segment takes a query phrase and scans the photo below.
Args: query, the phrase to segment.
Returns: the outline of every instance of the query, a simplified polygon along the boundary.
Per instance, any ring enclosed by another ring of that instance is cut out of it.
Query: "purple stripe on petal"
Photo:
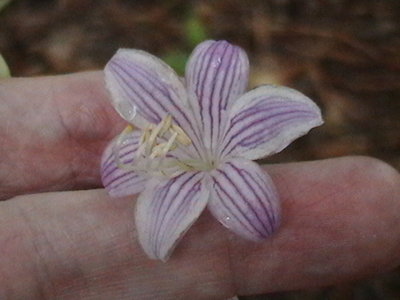
[[[134,179],[139,176],[133,171],[128,171],[123,172],[119,172],[121,173],[117,176],[114,176],[110,177],[110,175],[108,181],[106,177],[104,177],[104,182],[107,183],[107,186],[111,186],[115,189],[119,187],[131,179]],[[114,174],[116,173],[118,169],[117,169],[112,173]]]
[[[264,237],[268,235],[269,227],[273,225],[267,224],[265,220],[269,221],[269,217],[263,220],[259,215],[256,209],[249,214],[247,207],[249,204],[247,200],[248,195],[244,195],[242,190],[239,188],[243,182],[234,182],[235,178],[232,172],[232,167],[229,163],[228,166],[227,171],[231,173],[229,175],[221,170],[217,170],[220,174],[219,178],[221,181],[224,180],[223,184],[217,183],[218,188],[223,191],[226,196],[225,200],[229,201],[229,204],[237,209],[239,213],[237,216],[241,216],[246,219],[247,223],[253,227],[256,232],[261,236],[259,237]],[[247,192],[251,192],[251,197],[255,198],[252,200],[257,201],[257,196],[253,192],[252,187],[247,185],[248,190],[244,190]],[[245,182],[243,183],[247,183],[245,177],[243,177],[241,173],[236,172],[236,177]],[[214,178],[214,182],[218,181]]]
[[[103,185],[111,196],[118,197],[136,194],[142,191],[146,179],[132,171],[128,171],[117,166],[116,155],[119,155],[120,161],[122,163],[127,164],[133,161],[135,153],[138,147],[138,142],[140,138],[140,132],[134,131],[127,135],[118,151],[116,151],[116,138],[106,147],[102,157],[101,168],[101,176]]]
[[[229,229],[245,238],[252,240],[261,240],[266,238],[272,234],[278,227],[280,222],[280,208],[278,195],[274,185],[270,177],[265,174],[258,165],[250,161],[243,159],[234,159],[225,163],[211,174],[213,183],[209,204],[209,208],[213,215],[224,225]]]
[[[214,180],[214,187],[216,194],[216,198],[218,199],[219,203],[223,207],[225,211],[224,213],[226,221],[230,221],[232,217],[229,216],[234,216],[236,222],[238,222],[242,230],[245,229],[249,235],[255,235],[255,240],[262,239],[265,235],[262,229],[259,231],[258,226],[254,226],[250,218],[246,216],[245,212],[240,208],[226,189],[220,184]]]
[[[240,124],[242,127],[236,126],[236,128],[232,127],[231,133],[229,136],[230,141],[225,145],[223,155],[229,155],[236,148],[240,147],[240,149],[247,148],[254,148],[261,144],[269,142],[281,134],[283,130],[288,127],[297,125],[300,122],[310,119],[312,120],[315,116],[303,110],[281,112],[275,114],[271,111],[265,111],[261,110],[256,114],[246,120],[250,122],[246,123],[245,121]]]
[[[210,95],[206,96],[211,100],[206,104],[208,114],[210,117],[210,125],[209,123],[210,131],[210,136],[214,137],[214,126],[217,131],[220,124],[214,124],[214,120],[218,122],[218,118],[215,118],[215,109],[219,117],[220,115],[221,107],[220,103],[223,102],[223,98],[219,101],[218,105],[214,105],[215,94],[216,90],[220,91],[222,87],[218,86],[221,81],[213,80],[212,82],[211,80]],[[226,44],[221,54],[222,60],[226,56],[226,52],[230,50],[233,52],[233,49],[229,49],[228,44]],[[215,73],[217,74],[221,73],[221,69],[223,65],[224,65],[222,61],[215,69]],[[206,86],[206,82],[202,87],[203,92]],[[222,77],[222,81],[226,80],[227,76]],[[203,94],[199,100],[204,99],[204,95]],[[212,61],[210,58],[209,65]],[[215,142],[213,138],[213,145]],[[213,79],[211,74],[210,78],[211,77]]]
[[[136,213],[136,224],[140,243],[147,254],[152,258],[166,260],[179,240],[201,213],[206,205],[209,197],[209,189],[203,181],[204,174],[200,172],[186,172],[178,176],[161,182],[154,179],[151,180],[145,190],[138,198]]]
[[[155,197],[164,198],[164,201],[158,203],[158,207],[155,208],[155,213],[161,217],[155,222],[155,227],[156,229],[152,237],[156,240],[159,238],[161,227],[166,217],[167,212],[171,207],[173,203],[173,199],[176,199],[180,193],[188,183],[194,184],[191,181],[196,174],[197,173],[193,173],[188,176],[183,176],[186,174],[183,173],[171,179],[163,190],[160,191],[164,194],[156,194]],[[166,199],[166,195],[169,195],[169,199]],[[171,191],[171,187],[174,189]]]
[[[238,56],[238,48],[227,48],[224,55],[226,55],[226,61],[230,62],[228,66],[225,66],[226,70],[226,75],[222,79],[221,83],[221,87],[228,87],[226,88],[218,88],[219,95],[218,96],[221,100],[218,104],[219,110],[226,109],[227,105],[228,105],[229,95],[230,92],[233,88],[232,84],[235,82],[235,75],[240,72],[237,72],[240,67],[239,65],[241,60],[235,59],[235,56]],[[221,63],[217,72],[220,70],[223,64]],[[213,98],[215,98],[213,94]]]
[[[194,152],[194,155],[200,156],[202,143],[200,139],[201,135],[189,106],[188,97],[185,88],[180,79],[172,69],[156,57],[142,51],[136,50],[127,50],[123,49],[118,51],[109,62],[105,69],[105,76],[107,87],[111,94],[114,105],[116,109],[128,122],[135,123],[135,118],[130,119],[126,112],[126,108],[136,108],[137,114],[144,119],[151,123],[159,123],[166,114],[170,114],[173,118],[173,121],[180,126],[193,141],[192,146],[188,147],[185,151]]]
[[[224,134],[224,138],[219,151],[220,157],[227,157],[240,156],[252,160],[261,158],[280,151],[297,138],[305,134],[311,129],[322,124],[322,118],[319,108],[309,98],[298,92],[288,88],[272,86],[261,86],[247,93],[238,99],[231,109],[227,128]]]
[[[122,176],[120,176],[119,181],[115,180],[113,183],[113,188],[114,190],[118,190],[130,188],[135,188],[137,187],[133,187],[138,184],[139,181],[142,185],[144,182],[139,175],[135,173],[132,170],[132,172],[125,174]],[[128,192],[130,193],[126,195],[132,195],[132,192]],[[112,196],[116,196],[114,192]],[[141,187],[140,191],[144,189],[142,188]]]
[[[263,208],[265,214],[268,217],[269,231],[272,232],[274,231],[275,213],[274,215],[269,209],[272,205],[271,201],[268,196],[269,194],[273,193],[268,186],[261,186],[260,182],[263,182],[264,180],[261,181],[254,177],[252,173],[245,169],[240,169],[230,162],[227,162],[237,173],[241,175],[246,184],[250,187],[256,198],[258,202],[259,206]],[[264,203],[263,199],[266,199],[266,203]]]
[[[135,140],[127,140],[127,142],[118,149],[120,162],[124,163],[125,164],[129,164],[133,162],[133,159],[136,151],[138,147],[138,139],[135,138]],[[111,154],[113,155],[109,155],[105,162],[102,165],[102,176],[105,178],[112,174],[117,168],[116,161],[114,153]],[[114,145],[115,141],[111,143]]]
[[[183,212],[182,208],[186,208],[185,203],[177,203],[175,199],[189,199],[189,193],[195,190],[200,180],[194,183],[193,182],[193,178],[200,173],[192,173],[188,176],[184,176],[184,172],[179,178],[180,180],[174,178],[170,181],[174,186],[174,191],[170,191],[169,187],[167,192],[168,197],[163,196],[164,200],[160,205],[161,209],[158,210],[158,213],[161,217],[157,221],[155,225],[156,230],[153,235],[154,242],[158,245],[158,249],[156,246],[156,253],[161,249],[159,248],[162,244],[162,240],[166,239],[171,233],[173,233],[176,227],[174,224],[178,226],[180,221],[178,220],[180,216],[179,212]],[[165,234],[162,236],[163,232],[160,231],[164,226],[168,226],[170,229],[170,234]],[[172,211],[173,216],[168,216],[168,212]],[[200,179],[202,176],[200,174]],[[157,243],[156,241],[160,241]]]
[[[266,110],[268,110],[272,112],[281,109],[285,107],[282,103],[282,101],[273,101],[273,99],[269,100],[265,99],[266,100],[262,103],[258,104],[243,110],[234,117],[232,119],[231,124],[233,127],[237,122],[244,121],[242,120],[250,117],[254,114],[262,112]],[[292,108],[296,108],[296,103],[293,103],[294,107]],[[301,104],[298,106],[301,107]],[[262,97],[261,100],[263,100]]]
[[[170,113],[174,118],[174,122],[181,127],[184,128],[186,133],[191,137],[194,142],[192,146],[199,155],[200,153],[199,147],[200,141],[200,136],[196,127],[195,122],[191,118],[191,114],[186,111],[180,101],[176,100],[177,101],[160,101],[159,103],[158,112],[155,112],[154,109],[144,102],[143,104],[146,108],[146,110],[150,110],[153,116],[155,116],[152,123],[159,123],[161,120],[161,116],[164,116],[166,112]],[[158,98],[162,98],[162,96],[169,98],[171,93],[177,97],[178,95],[173,91],[166,90],[165,86],[163,86],[153,78],[153,79],[150,78],[151,74],[146,74],[146,70],[141,70],[140,66],[136,66],[131,63],[130,64],[131,69],[138,71],[139,75],[146,79],[155,86],[146,87],[152,91],[148,90],[140,84],[138,84],[144,93],[145,92],[149,97]],[[158,90],[159,94],[155,94],[154,90]],[[172,99],[178,99],[176,98],[171,98]]]
[[[212,62],[212,58],[215,54],[218,48],[218,46],[215,42],[209,49],[208,48],[204,55],[202,60],[198,62],[200,65],[200,69],[199,73],[197,77],[195,77],[195,80],[201,81],[205,81],[209,75],[210,71],[210,67]],[[204,109],[206,105],[202,105],[204,101],[204,95],[206,87],[205,83],[203,85],[198,82],[197,83],[195,87],[195,93],[198,97],[198,101],[201,103],[200,108]],[[199,113],[203,114],[203,110]]]
[[[124,73],[129,77],[133,71],[137,73],[135,76],[145,80],[135,82],[133,77],[130,84],[134,83],[136,84],[130,88],[134,91],[136,86],[136,91],[141,91],[142,93],[138,93],[138,96],[141,96],[142,103],[151,113],[157,117],[154,123],[157,123],[161,121],[161,117],[167,112],[171,113],[175,118],[175,121],[178,121],[183,117],[187,123],[190,123],[189,118],[180,106],[183,106],[183,102],[178,97],[174,89],[168,89],[168,86],[162,85],[161,82],[162,78],[155,77],[140,65],[132,62],[125,62],[125,66],[120,65],[119,59],[112,63],[120,67]],[[151,106],[150,103],[146,103],[146,97],[144,97],[143,93],[148,96],[157,99],[168,99],[168,100],[158,102],[158,106]],[[177,113],[174,115],[173,112]]]
[[[103,172],[103,176],[106,177],[111,173],[114,172],[117,167],[115,163],[115,157],[113,156],[109,156],[109,158],[105,164],[104,165]],[[133,157],[136,150],[134,150],[124,153],[121,150],[120,155],[120,161],[124,163],[125,164],[129,164],[133,163]]]
[[[251,147],[255,144],[259,144],[267,142],[272,139],[279,135],[283,128],[287,126],[312,116],[306,113],[297,112],[295,116],[290,114],[285,115],[285,118],[282,118],[275,122],[270,124],[273,129],[269,133],[262,130],[259,130],[250,135],[243,134],[246,136],[240,141],[239,145],[243,147]],[[267,120],[263,119],[260,121],[264,122]]]
[[[120,146],[119,152],[120,154],[120,160],[125,163],[130,163],[132,160],[133,155],[136,150],[138,146],[139,139],[137,138],[132,138],[130,141]],[[102,167],[103,173],[107,173],[113,167],[115,167],[115,160],[114,156],[108,156],[108,157],[104,162]]]
[[[141,74],[137,74],[137,69],[133,68],[128,71],[126,67],[120,66],[117,62],[113,62],[110,66],[111,70],[121,75],[117,79],[120,83],[121,87],[126,93],[126,97],[135,99],[135,104],[138,108],[138,113],[142,115],[146,119],[150,122],[155,123],[159,123],[166,112],[161,105],[158,107],[153,106],[146,100],[149,98],[155,98],[141,83],[136,81],[134,76],[141,78]],[[133,73],[133,69],[136,73],[136,74]],[[155,108],[158,108],[156,112]]]
[[[282,112],[280,113],[274,113],[277,111],[272,107],[271,110],[265,109],[260,109],[256,111],[244,118],[240,118],[243,122],[239,122],[239,118],[233,118],[232,118],[225,136],[226,138],[225,142],[221,148],[221,152],[224,157],[233,151],[240,143],[250,135],[265,133],[266,135],[270,134],[271,124],[275,117],[282,116]],[[255,126],[262,127],[258,130]],[[247,112],[246,110],[242,112]],[[266,122],[270,121],[270,123]]]
[[[229,123],[229,127],[225,135],[236,135],[238,131],[244,130],[244,124],[249,124],[253,123],[261,118],[270,119],[279,114],[286,113],[287,109],[286,105],[281,102],[273,102],[269,103],[266,99],[265,103],[244,109],[231,119]],[[294,103],[290,111],[296,112],[296,109],[300,111],[302,110],[304,105],[297,105],[297,103]],[[240,121],[241,124],[237,125]]]
[[[165,228],[170,228],[169,233],[164,233],[158,232],[159,245],[158,252],[161,253],[162,249],[161,245],[162,245],[172,237],[174,233],[180,225],[181,221],[188,212],[190,208],[185,202],[181,202],[175,206],[169,205],[169,206],[165,213],[165,217],[160,224],[160,227]],[[177,197],[172,199],[177,199],[181,198],[186,199],[194,199],[199,192],[200,194],[202,181],[203,180],[199,179],[195,183],[191,182],[187,183],[183,186],[181,191],[177,195]]]
[[[230,207],[230,202],[226,203],[224,199],[227,195],[227,192],[223,189],[215,188],[215,185],[214,187],[214,191],[215,195],[219,200],[219,204],[215,203],[213,209],[214,210],[219,209],[217,210],[221,210],[221,213],[226,216],[225,220],[229,221],[230,219],[229,215],[233,215],[238,214],[237,210],[237,206],[235,206],[236,210]],[[244,220],[244,221],[240,218],[236,217],[235,222],[238,222],[241,229],[247,231],[247,234],[252,235],[254,235],[258,238],[262,238],[263,234],[261,234],[251,226],[248,222],[248,220]],[[231,227],[226,226],[229,228]],[[220,207],[217,206],[219,205]]]
[[[247,57],[243,50],[224,41],[208,41],[199,45],[194,51],[187,65],[186,73],[187,85],[189,93],[194,93],[197,97],[201,123],[204,135],[203,137],[205,145],[213,153],[217,147],[220,135],[220,130],[224,128],[222,112],[228,109],[232,104],[244,91],[247,85],[248,75],[248,62]]]

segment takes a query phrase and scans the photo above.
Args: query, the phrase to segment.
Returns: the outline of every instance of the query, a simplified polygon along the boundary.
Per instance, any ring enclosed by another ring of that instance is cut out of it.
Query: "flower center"
[[[188,136],[181,127],[173,123],[171,115],[166,115],[158,125],[152,124],[143,129],[141,136],[139,140],[139,144],[132,160],[128,163],[123,163],[120,158],[120,152],[121,146],[127,142],[129,134],[133,131],[133,127],[130,125],[126,127],[118,137],[115,145],[114,152],[116,163],[119,168],[140,173],[144,173],[154,175],[161,175],[171,177],[182,171],[208,170],[209,166],[196,159],[190,158],[190,155],[185,154],[185,148],[192,144],[192,140]],[[182,153],[175,152],[171,152],[179,147]]]

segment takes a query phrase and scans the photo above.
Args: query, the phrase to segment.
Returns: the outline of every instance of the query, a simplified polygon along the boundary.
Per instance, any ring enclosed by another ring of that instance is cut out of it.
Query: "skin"
[[[364,157],[346,157],[326,160],[265,166],[274,179],[282,199],[283,222],[279,231],[271,238],[261,243],[252,243],[236,237],[220,225],[206,211],[183,238],[167,263],[151,260],[146,257],[137,242],[133,217],[135,197],[112,199],[100,188],[99,165],[100,156],[105,144],[126,125],[110,106],[99,71],[69,75],[27,79],[0,80],[0,198],[7,201],[0,202],[0,299],[222,299],[235,296],[322,286],[361,278],[392,269],[400,264],[400,177],[398,172],[388,165],[376,159]]]

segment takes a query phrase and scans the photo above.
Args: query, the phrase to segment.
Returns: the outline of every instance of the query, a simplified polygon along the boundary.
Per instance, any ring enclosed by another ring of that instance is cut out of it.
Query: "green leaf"
[[[173,51],[175,52],[170,52],[166,54],[163,58],[163,60],[173,68],[179,75],[183,75],[185,71],[186,61],[187,63],[188,57],[189,55],[183,52],[179,51]]]
[[[0,11],[6,7],[6,5],[7,5],[12,1],[10,0],[0,0]]]
[[[0,53],[0,78],[12,77],[11,76],[10,71],[6,62]]]
[[[194,47],[198,44],[207,39],[208,39],[208,35],[205,27],[198,16],[196,14],[192,14],[187,20],[185,25],[186,37],[188,43],[190,47]]]

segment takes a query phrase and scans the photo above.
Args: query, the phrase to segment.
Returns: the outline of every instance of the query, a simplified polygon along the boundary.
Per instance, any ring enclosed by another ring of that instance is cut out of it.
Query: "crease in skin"
[[[3,109],[0,110],[0,140],[2,141],[0,165],[0,199],[6,200],[16,195],[38,191],[99,187],[99,174],[93,166],[99,163],[98,158],[106,143],[122,126],[122,122],[108,103],[106,92],[103,88],[101,72],[89,72],[70,75],[41,77],[32,79],[24,78],[16,78],[4,80],[0,86],[0,95]],[[15,162],[19,162],[18,168],[15,167]]]

